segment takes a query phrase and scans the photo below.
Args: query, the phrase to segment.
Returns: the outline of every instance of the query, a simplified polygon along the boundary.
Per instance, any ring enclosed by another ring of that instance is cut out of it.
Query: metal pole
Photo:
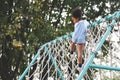
[[[90,68],[95,68],[102,69],[111,70],[120,71],[120,68],[115,67],[105,66],[92,64],[91,63]]]
[[[83,68],[80,74],[79,75],[77,80],[81,80],[85,74],[89,67],[95,57],[96,54],[95,54],[98,50],[99,52],[99,50],[102,46],[107,37],[112,29],[112,26],[115,22],[115,20],[113,20],[112,23],[113,24],[108,26],[107,30],[102,38],[98,44],[95,50],[95,52],[92,52],[92,53],[88,61],[84,67]]]

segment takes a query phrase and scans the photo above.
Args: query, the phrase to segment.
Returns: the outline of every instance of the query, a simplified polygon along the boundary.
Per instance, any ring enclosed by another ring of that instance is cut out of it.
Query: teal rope
[[[104,20],[103,18],[95,22],[91,23],[88,27],[89,28],[95,27],[95,26],[100,24],[101,23],[106,20],[107,21],[109,21],[113,19],[120,18],[120,11],[118,11],[113,14],[109,16],[106,16]],[[34,63],[39,56],[40,54],[39,50],[31,62],[27,67],[20,77],[19,80],[23,80],[23,79],[27,73],[31,66],[31,64],[35,64]],[[61,40],[66,40],[67,38],[72,36],[72,33],[70,33],[68,34],[63,36],[56,39],[45,44],[40,47],[41,48],[45,47],[46,45],[50,45],[56,43],[56,42],[60,42],[61,38],[63,39]]]
[[[27,67],[23,73],[20,77],[19,80],[23,80],[23,79],[27,73],[30,69],[31,65],[34,64],[34,63],[40,54],[40,53],[39,49],[37,53],[31,62]]]
[[[106,16],[106,17],[99,20],[90,24],[88,27],[89,28],[95,27],[96,26],[105,21],[112,21],[112,19],[116,19],[120,18],[120,11],[116,11],[114,14]]]
[[[56,39],[45,44],[40,47],[40,49],[42,49],[48,45],[51,45],[56,43],[57,41],[57,43],[61,41],[62,40],[60,39],[65,40],[73,35],[71,34],[73,33],[70,33],[61,37],[59,37]],[[34,64],[35,60],[36,61],[40,54],[40,50],[39,49],[37,53],[31,62],[27,67],[20,77],[19,80],[23,80],[23,79],[29,70],[30,70],[31,64]],[[59,72],[59,71],[58,70],[58,72]],[[62,78],[61,77],[61,79],[62,79]]]
[[[98,44],[95,50],[96,51],[94,52],[92,52],[92,54],[89,59],[88,61],[83,68],[80,74],[79,75],[77,80],[81,80],[85,74],[89,67],[95,57],[95,53],[96,52],[98,51],[99,51],[107,37],[112,29],[112,27],[116,22],[117,21],[113,20],[110,26],[109,24],[107,30]]]
[[[52,58],[51,54],[48,50],[48,47],[45,47],[45,51],[46,49],[47,54],[49,57],[51,61],[54,66],[55,69],[57,69],[57,73],[60,78],[60,80],[64,80],[63,79],[62,73],[58,67],[56,62],[54,58]]]

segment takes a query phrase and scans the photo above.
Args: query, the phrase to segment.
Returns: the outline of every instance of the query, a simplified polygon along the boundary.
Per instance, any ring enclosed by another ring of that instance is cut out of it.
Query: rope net
[[[98,55],[96,55],[95,59],[94,59],[92,64],[96,64],[95,65],[107,67],[120,68],[120,64],[119,66],[120,60],[120,55],[119,57],[120,51],[120,47],[119,49],[120,45],[120,20],[117,20],[117,22],[113,27],[113,28],[108,37],[106,37],[106,39],[100,50],[98,51]],[[90,68],[87,72],[85,77],[83,78],[86,80],[86,79],[91,80],[115,80],[119,79],[120,73],[119,71],[102,69]],[[104,34],[107,29],[108,25],[110,25],[111,22],[105,21],[104,22],[94,28],[90,30],[90,34],[88,40],[91,40],[89,41],[88,42],[88,43],[86,47],[88,47],[84,50],[87,50],[86,53],[90,54],[90,52],[94,52],[94,50],[96,47],[96,46],[99,42],[101,38]]]
[[[67,56],[70,47],[71,41],[71,37],[72,33],[65,35],[54,40],[45,44],[39,48],[38,53],[39,55],[36,60],[33,64],[30,64],[30,67],[26,76],[25,77],[26,80],[31,80],[29,79],[36,80],[77,80],[78,77],[82,69],[78,68],[77,63],[77,51],[70,57]],[[93,60],[92,64],[99,65],[114,67],[120,68],[120,64],[119,66],[120,60],[120,56],[118,56],[120,53],[120,31],[120,19],[117,18],[116,20],[116,24],[114,25],[112,30],[109,35],[106,39],[100,50],[98,51],[98,55],[95,56],[97,57]],[[84,60],[85,60],[83,66],[81,67],[85,67],[84,66],[88,60],[91,54],[92,51],[93,53],[95,49],[98,44],[105,33],[108,27],[108,25],[111,25],[111,22],[113,18],[108,20],[107,19],[102,19],[95,24],[89,27],[88,29],[87,40],[83,54]],[[120,76],[120,72],[113,70],[106,70],[94,68],[89,68],[83,78],[83,80],[107,80],[105,79],[113,80]]]

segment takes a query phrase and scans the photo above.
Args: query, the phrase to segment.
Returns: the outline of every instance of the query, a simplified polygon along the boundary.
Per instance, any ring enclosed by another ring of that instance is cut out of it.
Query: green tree
[[[73,25],[71,21],[71,10],[77,6],[80,6],[83,11],[83,16],[84,16],[89,20],[91,20],[97,18],[98,16],[102,16],[102,17],[117,10],[120,10],[120,4],[115,0],[1,0],[0,5],[1,5],[0,10],[0,78],[3,80],[16,80],[19,75],[23,72],[26,67],[26,66],[32,59],[32,58],[36,53],[40,45],[41,45],[57,37],[72,31],[73,29]]]

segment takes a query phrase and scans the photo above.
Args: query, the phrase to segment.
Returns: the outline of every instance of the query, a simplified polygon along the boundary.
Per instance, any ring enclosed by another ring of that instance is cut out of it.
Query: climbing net
[[[120,64],[119,66],[120,60],[120,56],[118,56],[120,53],[120,47],[119,49],[120,45],[120,19],[117,19],[117,23],[114,25],[112,30],[108,36],[107,36],[105,41],[101,48],[98,52],[94,60],[93,59],[93,64],[96,65],[97,69],[95,68],[89,68],[85,76],[84,77],[85,80],[87,79],[90,80],[115,80],[119,79],[120,74],[119,69],[117,72],[117,67],[118,68],[120,69]],[[95,49],[97,44],[99,44],[101,38],[102,38],[106,31],[108,26],[111,24],[111,21],[107,22],[109,21],[104,21],[94,28],[91,29],[89,34],[88,37],[89,37],[88,40],[89,40],[85,50],[86,50],[86,53],[90,54],[90,52],[94,52],[94,48]],[[116,70],[112,69],[115,68]]]
[[[33,60],[26,69],[22,76],[25,76],[25,78],[27,80],[31,80],[29,79],[36,80],[77,80],[78,77],[82,69],[88,60],[91,54],[91,52],[94,52],[96,47],[99,43],[101,39],[106,32],[106,31],[110,24],[113,28],[109,35],[110,36],[107,36],[105,41],[100,50],[97,52],[98,54],[94,60],[93,60],[92,64],[97,65],[107,66],[120,68],[120,64],[119,66],[120,61],[120,57],[118,56],[120,52],[120,30],[120,20],[118,17],[117,19],[114,17],[116,13],[111,16],[113,17],[107,17],[96,22],[91,24],[88,29],[87,41],[85,47],[85,49],[83,53],[84,60],[85,60],[83,65],[81,69],[78,68],[77,63],[77,54],[76,50],[75,53],[70,57],[67,56],[71,42],[71,37],[72,33],[65,35],[56,39],[41,46]],[[104,80],[110,78],[108,79],[113,79],[117,78],[120,74],[118,71],[113,70],[106,70],[107,68],[105,70],[96,68],[93,68],[93,66],[90,66],[83,78],[83,80]],[[113,26],[111,23],[114,18],[116,21],[116,22]],[[27,73],[26,77],[25,75]]]

